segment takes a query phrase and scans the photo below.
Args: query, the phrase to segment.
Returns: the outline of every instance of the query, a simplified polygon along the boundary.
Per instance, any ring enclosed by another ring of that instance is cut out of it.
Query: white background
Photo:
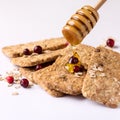
[[[13,44],[24,43],[28,42],[47,38],[58,37],[62,36],[61,31],[66,22],[70,17],[74,13],[85,4],[89,4],[93,6],[96,4],[97,0],[38,0],[0,0],[0,49],[4,46]],[[14,88],[8,88],[6,82],[0,82],[0,119],[3,120],[67,120],[103,120],[101,119],[108,120],[120,120],[120,107],[114,109],[108,108],[91,101],[84,99],[80,96],[76,97],[67,96],[62,98],[55,98],[50,96],[43,90],[39,86],[35,86],[30,89],[22,89],[16,90],[21,94],[17,96],[12,96],[11,94],[14,90]],[[83,43],[94,46],[97,46],[104,43],[107,38],[112,37],[116,40],[116,45],[115,50],[120,51],[120,2],[119,0],[108,0],[99,11],[100,18],[94,29],[91,32],[84,40]],[[2,54],[1,49],[0,51],[0,73],[2,74],[7,71],[13,68],[13,66],[10,62],[8,58]]]

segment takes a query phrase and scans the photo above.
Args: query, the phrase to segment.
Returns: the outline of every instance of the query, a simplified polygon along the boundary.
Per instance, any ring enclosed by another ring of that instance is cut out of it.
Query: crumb
[[[15,85],[16,84],[20,84],[20,80],[14,80]]]
[[[21,88],[21,86],[19,85],[14,87],[17,89]]]
[[[8,84],[8,88],[9,87],[13,86],[13,84]]]
[[[3,81],[3,77],[1,75],[0,77],[0,81]]]
[[[13,92],[12,95],[19,95],[19,93],[17,92]]]
[[[30,82],[29,85],[29,86],[33,86],[34,84]]]

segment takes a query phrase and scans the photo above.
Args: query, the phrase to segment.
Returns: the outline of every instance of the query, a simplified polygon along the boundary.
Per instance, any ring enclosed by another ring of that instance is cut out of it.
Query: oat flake
[[[17,92],[13,92],[12,95],[19,95],[19,93]]]

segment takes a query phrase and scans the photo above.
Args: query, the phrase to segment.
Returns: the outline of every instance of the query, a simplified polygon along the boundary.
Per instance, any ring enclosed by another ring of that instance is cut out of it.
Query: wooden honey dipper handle
[[[94,7],[96,11],[108,0],[99,0],[98,2]]]

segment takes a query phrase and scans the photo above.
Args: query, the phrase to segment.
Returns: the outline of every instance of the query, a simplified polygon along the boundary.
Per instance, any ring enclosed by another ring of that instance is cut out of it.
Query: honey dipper
[[[68,20],[66,24],[63,28],[62,31],[63,35],[71,45],[76,45],[80,43],[84,38],[93,28],[97,22],[99,18],[99,15],[97,11],[104,3],[107,0],[99,0],[97,4],[96,4],[94,8],[92,6],[86,5],[84,6],[80,9],[74,14],[72,16],[70,19],[71,20]]]

